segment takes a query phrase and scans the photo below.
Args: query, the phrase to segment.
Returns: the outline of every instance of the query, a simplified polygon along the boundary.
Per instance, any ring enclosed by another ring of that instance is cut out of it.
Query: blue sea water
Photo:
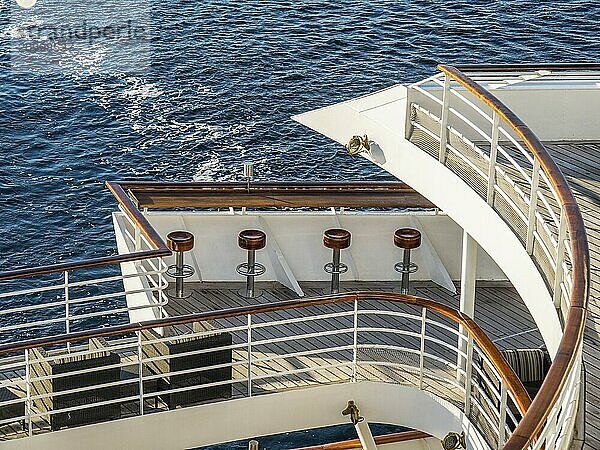
[[[147,67],[132,74],[115,62],[112,72],[101,43],[83,50],[76,59],[67,53],[60,62],[63,72],[49,75],[35,70],[24,74],[15,69],[10,45],[48,3],[75,5],[78,0],[42,0],[15,21],[15,0],[0,0],[0,270],[115,253],[110,216],[116,205],[102,184],[107,180],[130,178],[150,180],[229,180],[239,178],[241,161],[256,161],[256,176],[262,180],[313,180],[386,179],[386,175],[359,159],[349,157],[336,145],[289,119],[291,115],[360,95],[397,83],[415,81],[433,73],[436,63],[596,62],[600,55],[600,40],[597,28],[600,6],[598,1],[566,0],[542,2],[515,0],[460,1],[422,0],[302,0],[291,2],[268,0],[233,1],[147,0],[153,26]],[[127,2],[115,2],[115,8],[127,8]],[[94,70],[102,62],[104,70]]]
[[[340,442],[357,438],[356,430],[352,424],[348,423],[347,424],[324,427],[276,435],[262,436],[258,436],[254,439],[259,442],[259,449],[280,450],[291,449],[321,445],[329,443]],[[407,428],[394,425],[374,423],[369,423],[369,427],[373,436],[378,436],[393,433],[397,433],[409,431]],[[239,441],[231,442],[199,448],[194,450],[248,450],[250,440],[241,440]]]

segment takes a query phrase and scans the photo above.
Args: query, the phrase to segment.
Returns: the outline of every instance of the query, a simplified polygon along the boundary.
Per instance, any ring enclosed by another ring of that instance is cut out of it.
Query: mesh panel
[[[497,164],[508,176],[508,181],[503,174],[497,173],[496,186],[509,198],[510,202],[500,194],[494,191],[493,208],[512,230],[525,247],[527,236],[527,225],[521,216],[528,218],[531,189],[529,180],[503,156],[499,153]],[[449,144],[460,156],[449,148],[446,157],[446,166],[461,179],[483,199],[487,199],[487,175],[489,168],[489,159],[483,154],[489,154],[490,144],[486,142],[474,144],[451,128],[448,136]],[[410,141],[436,159],[439,159],[439,149],[440,119],[432,114],[413,104],[411,108],[411,121],[413,128],[410,137]],[[537,205],[544,222],[544,227],[540,220],[536,219],[537,231],[552,256],[555,251],[548,232],[554,239],[558,239],[558,229],[542,200],[538,197]],[[543,276],[548,287],[553,290],[554,271],[546,254],[538,241],[534,239],[533,258]],[[560,216],[560,208],[548,186],[541,177],[538,188],[544,193],[545,199],[556,216]],[[532,172],[531,168],[527,168],[527,163],[510,144],[503,143],[502,148],[509,153],[524,167],[523,171],[530,177]],[[475,168],[479,169],[485,176],[484,178]]]

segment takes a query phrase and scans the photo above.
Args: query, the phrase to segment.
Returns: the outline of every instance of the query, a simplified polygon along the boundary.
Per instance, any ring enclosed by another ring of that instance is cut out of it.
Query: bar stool
[[[334,294],[339,293],[340,274],[348,272],[348,266],[340,262],[340,258],[341,250],[350,247],[351,241],[351,234],[349,231],[342,229],[327,229],[323,235],[323,243],[325,247],[333,250],[332,262],[326,264],[324,267],[325,272],[330,273],[332,277],[331,282],[331,293]]]
[[[263,231],[257,230],[242,230],[238,236],[238,243],[239,247],[247,251],[247,262],[239,264],[236,269],[237,273],[247,278],[245,298],[255,298],[255,277],[264,274],[267,269],[261,264],[256,262],[256,251],[262,249],[266,246],[266,235]]]
[[[401,285],[401,294],[409,294],[409,278],[411,273],[415,273],[419,268],[416,264],[411,262],[411,250],[418,248],[421,244],[421,234],[418,230],[410,228],[403,228],[395,231],[394,236],[394,245],[403,249],[403,261],[395,264],[394,269],[398,272],[402,274]]]
[[[167,269],[166,274],[175,279],[175,291],[172,297],[179,298],[184,298],[190,296],[189,292],[184,295],[184,279],[190,278],[195,272],[192,266],[184,264],[184,253],[192,250],[194,245],[194,238],[193,234],[187,231],[173,231],[168,234],[166,242],[169,249],[175,253],[176,261],[174,265],[170,265]]]

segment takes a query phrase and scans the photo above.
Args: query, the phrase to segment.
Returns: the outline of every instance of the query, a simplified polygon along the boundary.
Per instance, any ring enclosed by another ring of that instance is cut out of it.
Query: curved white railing
[[[384,292],[357,292],[177,317],[9,344],[0,345],[0,370],[5,379],[1,387],[19,390],[25,395],[0,402],[0,408],[22,406],[22,413],[0,420],[0,426],[23,421],[25,426],[8,437],[29,436],[62,428],[131,416],[144,415],[193,404],[248,397],[325,384],[371,381],[402,385],[425,391],[441,400],[440,405],[452,405],[457,416],[468,415],[488,446],[496,449],[514,429],[529,405],[529,398],[519,380],[481,329],[467,316],[447,306],[423,298]],[[159,334],[169,327],[172,333]]]
[[[547,379],[528,413],[504,448],[521,449],[530,445],[534,448],[567,448],[574,429],[580,385],[583,333],[589,285],[589,258],[587,240],[582,217],[566,180],[535,134],[499,100],[469,77],[453,67],[439,66],[441,73],[409,87],[409,112],[406,137],[456,174],[486,201],[511,228],[541,272],[565,326],[560,346]],[[513,75],[514,80],[521,82],[546,75],[539,71],[525,69]],[[478,76],[487,83],[511,81],[511,76],[504,73],[500,76],[491,71]]]

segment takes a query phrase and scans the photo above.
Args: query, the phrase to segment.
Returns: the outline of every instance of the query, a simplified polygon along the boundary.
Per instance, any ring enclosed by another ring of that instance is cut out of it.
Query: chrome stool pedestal
[[[410,228],[403,228],[395,231],[394,236],[394,245],[403,249],[403,261],[395,264],[394,269],[398,272],[402,274],[401,283],[401,294],[408,294],[410,289],[409,282],[410,274],[414,273],[418,270],[418,266],[415,263],[411,262],[411,250],[418,248],[421,244],[421,234],[418,230]]]
[[[333,295],[339,293],[340,274],[348,272],[348,267],[340,261],[341,257],[341,250],[349,247],[351,243],[351,235],[349,231],[342,229],[327,229],[323,235],[323,243],[326,248],[332,249],[332,262],[325,264],[324,271],[331,274],[331,286],[330,291]]]
[[[174,265],[170,265],[167,269],[166,274],[175,279],[175,290],[167,292],[167,296],[174,298],[185,298],[190,296],[191,292],[184,292],[184,280],[194,275],[195,271],[192,266],[184,264],[184,253],[193,249],[194,243],[194,236],[190,232],[184,231],[173,231],[167,235],[167,245],[170,250],[175,253],[176,260]]]
[[[246,291],[244,297],[252,299],[256,297],[255,286],[255,277],[264,274],[267,269],[261,264],[256,262],[256,251],[262,249],[266,246],[266,236],[264,232],[259,230],[242,230],[238,236],[238,243],[239,247],[247,251],[247,262],[238,265],[236,269],[237,273],[246,277]]]

